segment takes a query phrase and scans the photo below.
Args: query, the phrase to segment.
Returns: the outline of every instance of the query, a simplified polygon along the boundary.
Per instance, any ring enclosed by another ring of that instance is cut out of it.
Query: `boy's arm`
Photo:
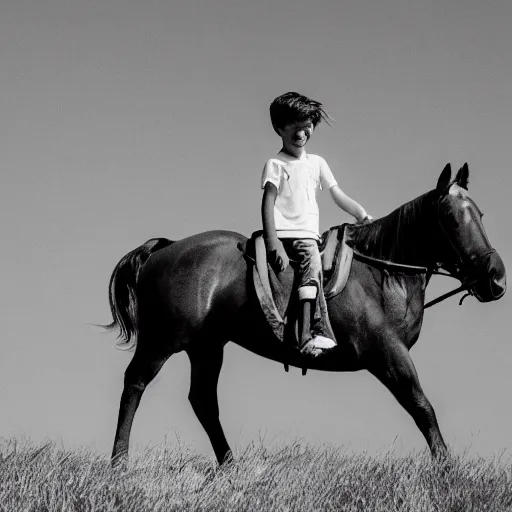
[[[361,205],[344,193],[339,187],[326,161],[321,157],[319,157],[320,167],[320,173],[322,188],[326,189],[329,188],[332,197],[335,203],[342,209],[356,218],[357,222],[371,221],[372,219]]]
[[[264,237],[268,255],[270,256],[270,261],[271,265],[282,271],[289,265],[289,259],[284,248],[282,243],[278,238],[275,228],[274,213],[274,207],[277,195],[277,188],[273,183],[267,182],[264,188],[261,211],[262,215]]]
[[[371,216],[369,216],[364,208],[358,203],[345,194],[336,184],[330,188],[330,192],[333,199],[336,204],[342,209],[356,218],[358,222],[362,222],[366,220],[372,220]]]

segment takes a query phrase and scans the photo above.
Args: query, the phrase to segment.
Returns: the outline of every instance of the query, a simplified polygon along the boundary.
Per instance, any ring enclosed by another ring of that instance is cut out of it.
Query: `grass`
[[[194,453],[186,448],[163,445],[143,452],[131,458],[128,469],[111,468],[107,457],[91,453],[85,450],[70,451],[51,442],[40,446],[14,440],[4,440],[0,450],[0,511],[16,512],[177,511],[378,511],[386,512],[399,511],[512,511],[512,461],[503,457],[481,458],[464,455],[456,456],[443,466],[434,465],[427,453],[399,457],[391,453],[375,456],[347,452],[338,447],[309,445],[299,442],[277,446],[250,445],[235,456],[237,461],[219,470],[212,459]]]

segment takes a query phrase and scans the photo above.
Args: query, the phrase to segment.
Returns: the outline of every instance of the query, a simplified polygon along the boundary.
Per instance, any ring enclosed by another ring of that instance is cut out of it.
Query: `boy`
[[[263,170],[262,181],[263,194],[262,207],[263,230],[270,263],[278,273],[288,267],[290,257],[299,262],[299,286],[298,291],[301,311],[299,322],[299,348],[301,352],[317,354],[336,345],[326,332],[320,314],[323,295],[321,260],[318,247],[319,233],[319,216],[315,190],[325,188],[329,190],[334,201],[338,206],[361,222],[372,221],[370,217],[362,206],[342,192],[325,160],[319,156],[306,153],[304,149],[316,126],[323,120],[329,121],[330,117],[320,103],[294,92],[288,92],[275,99],[270,106],[270,115],[273,128],[282,140],[282,148],[276,157],[267,161]]]

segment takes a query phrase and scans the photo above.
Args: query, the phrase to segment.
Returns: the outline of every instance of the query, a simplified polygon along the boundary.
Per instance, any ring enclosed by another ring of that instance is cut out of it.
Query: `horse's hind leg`
[[[424,393],[420,385],[417,373],[407,348],[401,342],[397,342],[391,346],[387,347],[385,357],[369,369],[391,392],[398,401],[413,418],[426,440],[434,458],[446,458],[448,451],[440,431],[434,410]]]
[[[196,415],[207,434],[210,440],[219,464],[226,462],[232,458],[231,450],[228,444],[219,419],[219,410],[217,392],[218,380],[223,360],[223,346],[219,345],[202,350],[197,348],[187,351],[191,364],[191,382],[189,396],[189,400]]]
[[[124,387],[121,398],[118,421],[113,450],[112,455],[112,460],[114,461],[128,454],[129,442],[131,430],[135,414],[138,407],[144,391],[149,383],[153,380],[172,353],[168,351],[147,350],[143,343],[145,342],[139,338],[138,344],[134,355],[125,372]]]

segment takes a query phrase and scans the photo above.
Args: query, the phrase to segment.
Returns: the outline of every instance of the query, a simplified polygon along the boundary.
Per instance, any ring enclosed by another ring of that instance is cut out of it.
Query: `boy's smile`
[[[306,120],[285,125],[283,128],[278,128],[279,135],[281,136],[283,143],[283,150],[293,156],[299,158],[302,154],[304,148],[311,136],[314,129],[314,126],[311,120]]]

